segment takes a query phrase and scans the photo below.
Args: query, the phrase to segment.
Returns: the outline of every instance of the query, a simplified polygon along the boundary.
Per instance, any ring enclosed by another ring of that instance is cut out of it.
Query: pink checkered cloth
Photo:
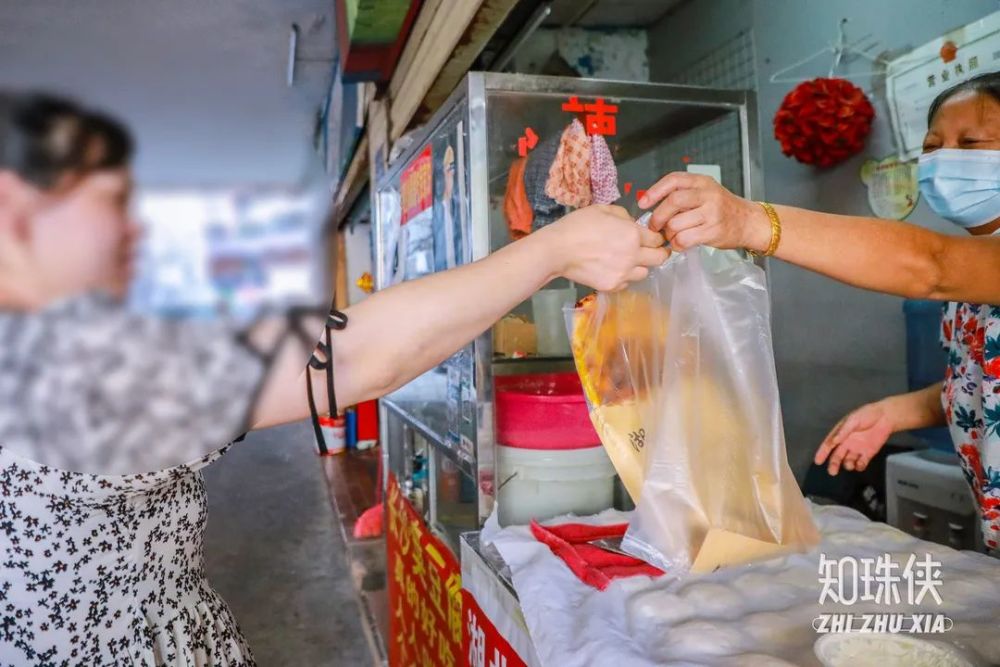
[[[617,201],[621,196],[618,186],[618,173],[613,157],[604,136],[599,134],[591,136],[592,142],[591,167],[590,176],[593,203],[605,205]]]
[[[557,202],[566,206],[577,208],[585,207],[592,203],[591,181],[591,164],[592,142],[579,120],[574,120],[563,132],[558,150],[549,172],[549,176],[544,192]]]

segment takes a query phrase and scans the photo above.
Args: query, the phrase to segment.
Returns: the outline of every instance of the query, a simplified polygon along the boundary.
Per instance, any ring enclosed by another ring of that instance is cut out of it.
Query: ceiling
[[[197,181],[278,180],[290,169],[302,170],[316,112],[329,86],[334,40],[332,0],[130,0],[126,2],[80,2],[76,0],[0,0],[0,87],[41,88],[68,93],[127,119],[139,139],[138,173],[140,181],[189,185]],[[300,56],[309,60],[299,64],[296,85],[290,89],[285,84],[290,25],[301,25]]]
[[[486,46],[477,66],[481,69],[491,68],[495,58],[515,39],[543,6],[551,4],[551,13],[541,25],[548,28],[577,27],[596,28],[647,28],[661,20],[671,11],[682,4],[693,0],[520,0]]]
[[[663,18],[665,14],[686,0],[554,0],[552,13],[544,24],[548,26],[607,27],[622,28],[626,27],[643,28],[650,26]]]

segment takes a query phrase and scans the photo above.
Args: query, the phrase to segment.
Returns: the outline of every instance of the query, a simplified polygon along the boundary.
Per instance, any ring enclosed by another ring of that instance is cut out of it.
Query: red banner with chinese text
[[[462,652],[466,660],[465,664],[469,667],[528,667],[525,663],[499,632],[479,606],[474,597],[469,591],[463,589],[462,595],[465,618],[465,628],[463,634]]]
[[[415,157],[410,164],[405,167],[400,177],[401,199],[401,224],[406,224],[433,206],[432,155],[431,145],[429,145]]]
[[[390,473],[386,499],[387,522],[388,590],[390,610],[389,667],[458,667],[465,662],[461,659],[463,626],[460,566],[450,550],[428,530],[422,519],[401,492],[396,477]]]

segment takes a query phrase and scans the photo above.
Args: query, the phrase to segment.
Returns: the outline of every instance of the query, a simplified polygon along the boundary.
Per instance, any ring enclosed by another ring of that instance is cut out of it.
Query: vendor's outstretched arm
[[[907,223],[870,218],[826,214],[785,206],[774,206],[783,225],[782,238],[776,257],[858,287],[910,298],[963,301],[978,303],[1000,303],[1000,239],[992,237],[948,236]],[[770,238],[770,221],[758,206],[747,232],[753,249],[766,248]]]
[[[774,206],[781,221],[781,238],[776,257],[857,287],[913,298],[1000,304],[1000,237],[945,236],[910,224],[870,218],[827,214],[786,206]],[[663,230],[672,247],[681,250],[698,245],[765,251],[771,239],[771,223],[765,211],[757,204],[734,195],[708,177],[682,173],[669,174],[649,189],[641,205],[648,207],[658,204],[650,227]]]
[[[348,310],[349,326],[333,334],[335,391],[341,408],[391,392],[448,358],[551,280],[559,276],[602,290],[613,290],[646,276],[650,267],[661,264],[668,257],[661,235],[640,228],[623,209],[612,207],[583,208],[476,263],[408,282],[377,293]],[[282,352],[261,395],[255,415],[255,429],[305,418],[308,414],[301,347],[290,344]],[[324,374],[312,373],[317,404],[323,409],[327,404]]]

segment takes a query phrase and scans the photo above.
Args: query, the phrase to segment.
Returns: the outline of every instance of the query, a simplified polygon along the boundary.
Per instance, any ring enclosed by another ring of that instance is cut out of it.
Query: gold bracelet
[[[757,257],[769,257],[774,255],[778,248],[781,240],[781,231],[782,231],[780,219],[774,207],[769,203],[761,201],[756,203],[762,207],[769,219],[771,224],[771,235],[769,244],[766,250],[762,253],[751,250],[751,254]]]

